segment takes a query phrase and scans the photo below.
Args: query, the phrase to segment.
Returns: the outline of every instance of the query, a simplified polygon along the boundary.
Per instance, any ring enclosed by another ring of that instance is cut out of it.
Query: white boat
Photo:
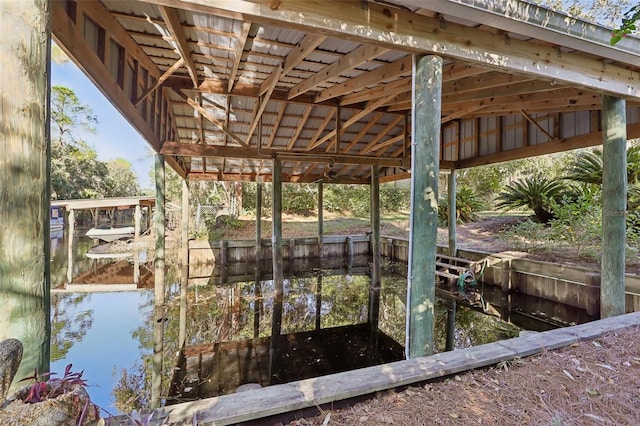
[[[116,248],[110,244],[100,244],[89,249],[86,254],[86,257],[92,259],[122,259],[134,256],[132,251],[121,251],[122,249]]]
[[[90,238],[104,240],[102,241],[110,242],[126,238],[133,238],[135,230],[133,226],[117,227],[113,227],[106,225],[92,228],[87,231],[85,235]]]

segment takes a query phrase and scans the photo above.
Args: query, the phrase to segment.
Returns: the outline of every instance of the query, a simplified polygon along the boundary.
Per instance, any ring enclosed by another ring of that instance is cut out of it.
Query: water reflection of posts
[[[274,280],[274,285],[275,291],[273,303],[273,312],[270,345],[270,372],[271,384],[275,384],[279,382],[279,372],[280,368],[279,363],[281,356],[280,337],[282,329],[283,301],[283,280],[278,281]]]
[[[369,355],[370,359],[374,361],[378,359],[379,347],[379,336],[378,332],[380,305],[380,297],[381,287],[379,278],[376,285],[373,277],[375,276],[375,272],[373,269],[371,273],[372,278],[369,290],[368,315],[369,333],[369,344],[371,351]]]
[[[188,272],[188,265],[184,263],[181,267],[180,297],[179,329],[178,344],[179,348],[183,348],[186,342],[186,333],[187,311],[187,294]]]
[[[283,270],[282,241],[282,161],[276,158],[273,159],[272,178],[272,266],[273,282],[275,290],[274,301],[271,339],[270,342],[270,376],[273,384],[278,376],[277,362],[280,354],[279,342],[281,333],[283,301],[283,287],[284,283]]]
[[[322,297],[322,281],[323,277],[321,274],[316,277],[316,310],[315,327],[316,331],[321,329],[321,319]]]
[[[74,253],[73,249],[73,245],[75,229],[75,212],[72,208],[69,212],[68,221],[68,237],[67,260],[67,284],[71,284],[73,277],[73,257]]]
[[[261,284],[261,279],[260,281],[261,274],[260,269],[256,267],[255,272],[254,298],[254,338],[258,338],[260,330],[260,318],[263,311],[263,302]]]
[[[154,311],[153,338],[152,378],[151,381],[151,400],[150,402],[151,408],[156,408],[160,407],[162,384],[163,347],[164,329],[165,316],[164,307],[160,306],[155,306]]]
[[[450,351],[454,350],[455,346],[455,321],[457,306],[457,302],[453,299],[448,300],[447,313],[446,338],[446,351]]]

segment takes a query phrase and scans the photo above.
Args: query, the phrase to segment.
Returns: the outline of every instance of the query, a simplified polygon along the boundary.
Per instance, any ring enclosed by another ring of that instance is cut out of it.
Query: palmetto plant
[[[567,194],[568,188],[566,184],[561,180],[555,180],[549,179],[543,176],[534,176],[519,180],[507,186],[506,190],[500,193],[497,198],[497,208],[514,209],[525,207],[532,209],[537,220],[543,223],[546,223],[555,217],[550,206],[550,199],[560,200],[562,196]]]
[[[602,185],[603,175],[603,156],[602,151],[595,149],[594,150],[582,152],[577,155],[574,160],[569,166],[569,170],[565,178],[570,180],[599,185]],[[640,146],[634,146],[627,149],[627,180],[630,186],[640,184]]]

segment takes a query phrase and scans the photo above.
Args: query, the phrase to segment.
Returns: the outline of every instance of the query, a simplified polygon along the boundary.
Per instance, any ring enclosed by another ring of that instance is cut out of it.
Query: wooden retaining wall
[[[513,252],[495,253],[458,249],[457,257],[478,261],[486,261],[486,267],[483,274],[482,281],[489,284],[501,286],[504,291],[515,291],[575,307],[587,310],[590,314],[594,315],[598,314],[600,293],[599,282],[599,271],[577,266],[564,265],[522,258],[522,254]],[[407,262],[409,243],[406,239],[392,237],[382,237],[382,254],[397,262]],[[640,311],[640,276],[628,274],[625,277],[626,313]],[[438,253],[448,254],[448,247],[438,246]]]
[[[576,266],[562,265],[523,258],[523,254],[515,252],[492,253],[462,249],[458,249],[457,257],[486,263],[481,281],[488,284],[501,286],[504,291],[515,291],[575,307],[587,310],[590,315],[597,315],[599,308],[599,271]],[[251,240],[208,242],[191,240],[189,247],[189,277],[209,277],[213,270],[214,264],[229,266],[238,263],[255,262],[255,241]],[[318,254],[322,252],[322,258],[344,258],[370,255],[370,246],[369,235],[355,235],[351,236],[325,236],[320,247],[316,237],[283,239],[283,260],[319,258]],[[381,254],[390,261],[408,263],[409,244],[407,239],[394,237],[381,236]],[[626,296],[626,312],[640,311],[640,276],[627,274],[625,278]],[[261,251],[262,261],[271,261],[271,240],[262,240]],[[438,246],[438,253],[448,254],[448,247]]]

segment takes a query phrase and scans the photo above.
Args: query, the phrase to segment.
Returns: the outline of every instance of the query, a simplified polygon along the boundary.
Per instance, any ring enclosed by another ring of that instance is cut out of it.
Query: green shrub
[[[485,209],[485,205],[476,192],[467,186],[460,186],[456,194],[456,223],[465,223],[474,221],[478,218],[477,213]],[[443,198],[439,200],[438,211],[438,216],[439,224],[442,226],[447,225],[449,212],[448,198]]]

